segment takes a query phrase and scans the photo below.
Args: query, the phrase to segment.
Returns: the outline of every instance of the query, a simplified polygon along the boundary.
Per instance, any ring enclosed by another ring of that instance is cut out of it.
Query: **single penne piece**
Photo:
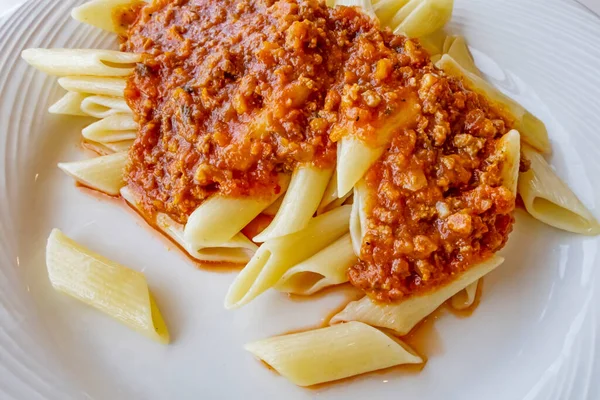
[[[311,295],[326,287],[343,283],[348,281],[347,270],[358,261],[354,253],[350,234],[345,234],[344,236],[306,260],[290,268],[281,278],[274,288],[283,292],[304,295]]]
[[[404,7],[410,0],[381,0],[373,5],[373,9],[375,14],[379,20],[382,26],[388,26],[388,24],[396,14],[400,8]]]
[[[368,220],[367,219],[366,205],[368,193],[365,182],[361,181],[354,187],[354,200],[352,204],[352,210],[350,218],[350,228],[349,226],[353,251],[356,256],[359,257],[361,253],[362,242],[365,234],[366,234]]]
[[[333,173],[333,169],[323,169],[310,165],[297,166],[292,176],[291,181],[281,204],[271,224],[252,240],[259,243],[278,237],[284,236],[304,229],[315,213],[320,203],[328,183]]]
[[[385,147],[380,146],[376,147],[372,147],[366,144],[358,138],[348,135],[342,138],[338,143],[337,148],[337,177],[338,197],[343,197],[349,193],[357,182],[363,177],[366,172],[383,154]]]
[[[119,35],[125,35],[127,27],[119,25],[113,17],[116,10],[128,8],[144,2],[137,0],[92,0],[72,9],[71,15],[73,19]]]
[[[54,229],[48,239],[46,251],[46,260],[49,278],[54,289],[73,297],[101,311],[133,329],[152,339],[165,344],[169,343],[169,334],[161,314],[150,291],[145,277],[142,273],[129,269],[87,249],[65,235],[59,229]]]
[[[128,140],[115,142],[103,143],[96,142],[87,140],[83,140],[83,146],[101,155],[106,155],[120,152],[124,152],[128,151],[132,144],[133,144],[134,140]]]
[[[600,226],[594,216],[581,202],[566,184],[558,177],[542,155],[529,146],[524,145],[521,150],[525,158],[530,161],[530,167],[528,171],[520,173],[518,183],[518,191],[529,214],[540,221],[557,228],[571,232],[589,235],[595,235],[600,233]]]
[[[299,386],[309,386],[341,379],[402,364],[419,364],[423,362],[422,358],[401,341],[375,328],[359,322],[350,322],[344,324],[298,333],[274,337],[247,344],[245,349],[261,360],[265,362],[290,381]]]
[[[469,285],[463,290],[459,292],[451,298],[451,302],[450,303],[453,308],[457,310],[463,310],[468,308],[474,304],[476,296],[479,282],[478,280]]]
[[[125,185],[123,173],[128,157],[126,152],[111,154],[80,161],[60,163],[57,166],[66,173],[84,185],[91,188],[113,196],[119,195],[121,188]]]
[[[331,319],[330,324],[351,321],[359,321],[374,326],[391,329],[400,335],[406,335],[421,321],[454,295],[493,270],[505,260],[501,256],[493,255],[490,259],[473,266],[445,285],[437,288],[433,291],[420,295],[415,295],[395,303],[386,304],[374,302],[367,296],[360,300],[349,303],[343,310]]]
[[[475,75],[480,76],[481,74],[479,70],[476,66],[465,39],[463,36],[456,36],[452,41],[446,53],[450,56],[466,70]]]
[[[268,216],[274,217],[277,213],[283,202],[284,196],[280,196],[277,200],[267,207],[262,213]]]
[[[58,81],[59,85],[68,91],[87,94],[111,96],[116,97],[124,97],[124,91],[126,87],[126,79],[124,78],[83,76],[79,77],[70,76],[59,78]]]
[[[35,68],[50,75],[59,76],[108,76],[112,77],[123,76],[127,76],[132,73],[136,63],[142,60],[140,54],[100,49],[50,49],[34,48],[24,50],[21,54],[22,58]]]
[[[390,26],[396,34],[403,34],[411,38],[418,38],[432,33],[444,27],[451,18],[454,4],[454,0],[411,0],[391,19]]]
[[[236,308],[246,304],[256,297],[275,285],[291,267],[309,258],[339,238],[348,231],[348,223],[351,207],[343,206],[312,219],[304,230],[282,237],[272,239],[261,245],[252,259],[240,273],[230,287],[226,296],[225,305],[227,309]]]
[[[160,231],[188,253],[193,258],[199,261],[206,262],[213,262],[243,264],[248,262],[256,251],[258,246],[252,242],[241,233],[235,236],[230,241],[223,243],[220,247],[198,248],[192,246],[184,240],[183,225],[178,223],[165,214],[160,213],[156,215],[155,225]],[[137,197],[131,189],[126,186],[121,189],[121,196],[136,210],[143,216],[145,215],[141,208]]]
[[[93,123],[89,125],[82,130],[83,137],[89,140],[104,143],[135,139],[137,135],[138,124],[135,121],[132,114],[115,114]]]
[[[497,143],[497,149],[504,161],[503,162],[501,168],[502,185],[510,190],[516,197],[517,193],[517,184],[519,176],[519,172],[521,155],[521,143],[519,131],[513,129],[503,136]]]
[[[233,238],[250,222],[285,192],[289,183],[289,176],[281,173],[279,180],[280,192],[255,198],[251,197],[240,197],[232,198],[219,195],[215,195],[202,203],[189,217],[184,230],[185,241],[198,248],[207,247],[217,247]]]
[[[114,97],[95,95],[83,97],[80,106],[81,112],[96,118],[102,119],[116,114],[131,114],[132,112],[123,97]]]
[[[331,178],[326,189],[320,204],[317,210],[317,216],[325,212],[329,211],[342,205],[351,197],[353,192],[349,192],[345,195],[340,198],[337,194],[337,175],[338,174],[334,173]]]
[[[509,113],[515,120],[515,128],[520,132],[522,140],[544,154],[551,153],[551,148],[546,128],[543,123],[519,104],[502,93],[500,91],[480,77],[466,70],[448,54],[444,54],[436,64],[437,67],[442,69],[448,74],[460,78],[466,86],[470,89],[485,96]]]
[[[49,107],[48,111],[53,114],[60,114],[76,116],[87,116],[87,114],[81,110],[81,105],[84,100],[86,96],[80,93],[71,92],[67,92],[62,98],[55,103]]]
[[[423,48],[425,48],[432,56],[444,53],[443,48],[444,43],[447,37],[447,33],[442,29],[440,29],[432,33],[418,38]]]

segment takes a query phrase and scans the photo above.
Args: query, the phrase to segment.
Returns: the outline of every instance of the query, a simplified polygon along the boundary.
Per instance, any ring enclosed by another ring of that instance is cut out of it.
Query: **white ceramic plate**
[[[234,274],[198,270],[125,207],[79,189],[55,167],[57,162],[87,157],[78,145],[85,120],[49,115],[45,109],[62,94],[55,79],[35,71],[18,58],[21,50],[28,47],[114,47],[111,36],[69,20],[69,12],[80,0],[30,0],[0,21],[0,340],[0,399],[282,399],[330,398],[334,399],[393,398],[430,400],[445,399],[600,399],[598,328],[600,285],[598,239],[566,234],[539,224],[520,212],[517,226],[504,253],[508,261],[485,280],[484,298],[473,316],[464,320],[447,314],[435,323],[435,345],[429,346],[429,363],[420,374],[397,372],[373,374],[316,390],[300,389],[263,367],[241,348],[248,341],[316,324],[345,300],[340,293],[308,302],[293,302],[276,293],[269,293],[241,310],[226,312],[221,304]],[[551,162],[587,205],[597,213],[600,200],[600,21],[580,5],[566,0],[458,0],[450,29],[466,36],[481,67],[491,80],[547,122],[555,152]],[[45,241],[52,227],[58,227],[79,241],[113,259],[145,272],[169,325],[175,342],[167,347],[158,345],[70,298],[54,292],[48,282],[44,259]]]

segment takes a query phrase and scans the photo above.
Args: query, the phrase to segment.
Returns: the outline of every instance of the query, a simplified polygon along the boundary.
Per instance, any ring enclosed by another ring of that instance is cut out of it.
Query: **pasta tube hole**
[[[325,279],[325,276],[321,274],[309,271],[303,271],[305,272],[300,272],[293,275],[288,279],[284,286],[287,287],[293,287],[296,292],[305,293],[309,293],[312,288],[323,279]]]
[[[589,221],[578,214],[573,212],[542,197],[536,197],[533,201],[532,206],[535,211],[541,215],[552,215],[556,220],[569,221],[574,226],[579,226],[585,229],[590,229],[595,227]]]

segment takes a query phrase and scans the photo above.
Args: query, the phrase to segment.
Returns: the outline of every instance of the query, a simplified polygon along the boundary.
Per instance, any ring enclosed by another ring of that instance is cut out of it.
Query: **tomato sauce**
[[[435,67],[417,41],[380,29],[378,22],[354,8],[343,7],[329,8],[318,0],[156,0],[151,4],[128,10],[119,24],[129,27],[120,49],[145,54],[127,84],[125,97],[141,128],[129,154],[126,178],[129,187],[138,194],[147,213],[164,212],[182,224],[207,197],[217,194],[232,196],[264,196],[278,191],[277,173],[292,171],[297,165],[308,163],[325,169],[335,166],[337,141],[350,133],[370,146],[387,145],[385,153],[364,177],[370,194],[367,203],[368,226],[359,261],[348,273],[351,283],[379,301],[392,301],[437,287],[475,263],[485,260],[504,245],[513,223],[514,195],[501,185],[500,171],[504,160],[496,153],[496,142],[510,129],[513,122],[484,98],[466,89],[459,80],[449,77]]]

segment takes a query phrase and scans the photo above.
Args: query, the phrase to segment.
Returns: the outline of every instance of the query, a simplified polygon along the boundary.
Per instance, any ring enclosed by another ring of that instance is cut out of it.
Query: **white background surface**
[[[566,234],[541,225],[519,212],[517,226],[504,252],[506,263],[485,280],[483,302],[471,318],[461,319],[448,315],[435,323],[436,346],[428,352],[429,362],[421,374],[374,374],[318,390],[299,389],[264,368],[241,348],[248,341],[299,328],[314,326],[344,299],[339,295],[308,302],[292,302],[277,293],[269,293],[241,310],[227,312],[222,308],[223,297],[234,275],[195,270],[183,256],[169,246],[126,209],[83,192],[55,167],[56,162],[87,157],[78,146],[81,121],[47,114],[45,109],[62,94],[54,79],[30,69],[17,56],[25,47],[109,47],[115,40],[69,20],[68,12],[80,0],[33,0],[9,27],[0,25],[0,171],[0,356],[0,399],[112,399],[116,400],[151,399],[365,399],[395,398],[429,400],[596,400],[600,397],[597,336],[600,298],[599,239]],[[467,37],[479,64],[490,79],[547,123],[555,152],[551,162],[597,216],[600,210],[600,134],[600,77],[599,20],[575,4],[564,0],[456,0],[456,11],[450,29]],[[145,272],[175,341],[168,347],[157,345],[91,309],[53,291],[46,277],[43,248],[51,227],[59,227],[79,241],[110,258]]]

